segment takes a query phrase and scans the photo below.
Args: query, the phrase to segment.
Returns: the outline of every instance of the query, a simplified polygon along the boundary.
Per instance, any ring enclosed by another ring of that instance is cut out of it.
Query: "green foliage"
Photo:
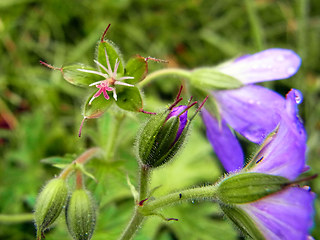
[[[99,214],[93,240],[117,239],[130,217],[134,204],[126,178],[127,173],[135,187],[137,166],[133,147],[139,126],[147,118],[142,114],[130,115],[122,122],[114,148],[109,135],[115,128],[113,117],[122,110],[110,111],[96,121],[88,121],[83,135],[79,140],[77,133],[82,118],[80,106],[84,104],[84,97],[88,94],[86,89],[79,88],[66,82],[59,71],[49,71],[38,63],[40,59],[58,66],[83,62],[86,66],[93,65],[94,46],[108,23],[112,24],[106,37],[119,45],[124,55],[124,60],[116,51],[111,64],[112,69],[117,57],[121,62],[123,71],[125,61],[136,54],[170,60],[167,67],[185,67],[191,69],[202,65],[211,66],[229,58],[271,47],[280,47],[293,49],[301,55],[303,64],[299,74],[290,79],[265,84],[284,95],[291,87],[300,89],[304,95],[304,102],[299,106],[308,134],[308,163],[311,167],[310,174],[320,172],[319,155],[320,132],[319,127],[320,106],[319,47],[319,1],[245,1],[252,5],[235,0],[219,1],[169,1],[123,0],[119,1],[61,0],[0,0],[0,7],[0,117],[0,200],[0,214],[32,213],[38,192],[43,184],[60,171],[47,164],[42,164],[39,160],[55,156],[63,156],[67,153],[82,153],[88,146],[115,149],[89,163],[88,170],[97,178],[98,184],[89,178],[87,183],[99,205]],[[215,216],[221,212],[213,203],[192,204],[186,203],[176,208],[169,208],[162,213],[166,216],[178,218],[179,222],[165,222],[155,217],[148,219],[142,231],[137,234],[136,239],[237,239],[237,233],[230,224]],[[188,143],[174,162],[153,172],[152,187],[160,186],[155,193],[156,197],[180,188],[213,182],[223,173],[206,139],[200,120],[195,120]],[[175,97],[179,83],[175,76],[150,83],[144,89],[146,107],[152,112],[162,108]],[[34,223],[22,221],[14,224],[0,222],[0,239],[35,239]],[[64,221],[58,219],[57,226],[46,233],[46,239],[68,239]],[[134,76],[136,82],[143,71],[143,63],[135,65],[128,60],[125,75]],[[320,200],[316,199],[316,223],[312,234],[316,239],[320,238]],[[315,193],[320,194],[320,178],[309,183]],[[87,84],[98,75],[88,74],[83,80]],[[162,64],[150,64],[149,72],[162,67]],[[84,116],[91,116],[97,113],[88,109]],[[141,69],[135,77],[132,69]],[[103,44],[107,46],[114,46],[107,40]],[[92,102],[92,106],[100,100],[101,96]]]
[[[147,62],[143,57],[139,56],[138,56],[130,59],[129,60],[127,63],[126,68],[126,73],[129,77],[130,76],[134,77],[134,79],[130,79],[126,80],[126,82],[131,84],[135,84],[141,81],[146,75],[148,70],[148,66]]]
[[[95,94],[97,92],[94,92],[88,97],[85,104],[83,108],[83,115],[84,117],[89,119],[92,118],[98,118],[102,116],[111,106],[114,101],[113,98],[109,97],[111,98],[108,100],[106,100],[102,94],[98,97],[94,99],[90,105],[89,102]]]
[[[139,89],[136,87],[121,86],[117,86],[117,89],[118,99],[116,102],[117,106],[120,107],[120,108],[128,111],[139,112],[143,110],[143,103],[141,95]]]
[[[75,65],[64,66],[61,70],[62,73],[65,80],[66,80],[70,83],[75,85],[80,86],[86,87],[95,82],[96,82],[100,81],[104,79],[103,77],[95,74],[83,72],[79,71],[79,69],[91,70],[96,71],[96,69],[82,64],[73,64]]]

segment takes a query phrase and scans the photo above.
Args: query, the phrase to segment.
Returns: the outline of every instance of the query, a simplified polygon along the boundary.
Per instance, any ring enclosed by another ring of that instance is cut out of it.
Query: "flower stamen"
[[[111,99],[110,98],[108,94],[107,91],[112,91],[113,93],[113,97],[117,102],[117,97],[116,88],[112,86],[119,85],[121,85],[130,87],[134,87],[134,85],[129,83],[121,82],[122,80],[133,79],[135,78],[130,76],[125,76],[117,78],[117,72],[120,64],[120,60],[116,58],[116,60],[113,72],[112,70],[107,52],[106,47],[104,50],[106,59],[107,67],[100,63],[99,61],[95,60],[94,61],[98,66],[99,71],[84,69],[76,69],[82,72],[90,73],[98,75],[106,79],[92,83],[88,85],[90,86],[94,86],[100,89],[93,95],[88,104],[91,105],[92,101],[96,98],[103,94],[105,99],[107,100]],[[101,72],[101,70],[105,71],[106,73]]]

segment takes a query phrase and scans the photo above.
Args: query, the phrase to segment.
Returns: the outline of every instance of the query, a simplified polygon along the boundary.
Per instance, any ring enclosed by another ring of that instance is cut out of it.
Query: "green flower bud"
[[[83,189],[76,189],[72,194],[67,204],[65,215],[66,217],[66,221],[69,232],[73,238],[73,239],[78,240],[89,240],[92,236],[95,228],[96,218],[96,208],[91,196],[89,192]]]
[[[138,141],[138,151],[139,157],[142,163],[150,167],[154,168],[162,165],[170,160],[176,154],[183,144],[188,130],[187,117],[187,110],[188,106],[180,106],[151,117],[145,126]]]
[[[55,178],[48,182],[48,184],[43,188],[38,197],[36,202],[35,209],[35,221],[37,228],[38,239],[45,229],[49,227],[56,219],[60,214],[66,203],[67,198],[68,194],[68,189],[65,180],[59,178]]]
[[[252,202],[257,200],[268,195],[282,190],[290,181],[284,177],[272,175],[260,173],[239,173],[226,178],[219,184],[217,192],[217,196],[219,200],[223,203],[228,204],[238,204]]]

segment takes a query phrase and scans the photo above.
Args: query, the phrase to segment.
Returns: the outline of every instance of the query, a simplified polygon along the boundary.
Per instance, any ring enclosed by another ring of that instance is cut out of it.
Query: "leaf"
[[[83,164],[77,164],[77,167],[83,174],[92,179],[96,182],[97,182],[97,179],[93,176],[94,175],[90,173],[85,169]]]
[[[62,74],[65,80],[74,85],[80,86],[82,87],[86,87],[92,83],[99,81],[104,80],[104,77],[98,75],[93,73],[90,73],[79,71],[79,69],[89,70],[93,71],[97,71],[97,69],[93,68],[93,67],[82,64],[73,64],[75,65],[70,65],[66,66],[61,69]]]
[[[52,156],[54,157],[50,157],[42,159],[40,162],[51,165],[58,168],[62,169],[66,167],[68,165],[73,161],[73,158],[66,157]]]
[[[112,97],[108,100],[104,98],[103,94],[93,100],[89,106],[89,101],[91,100],[95,93],[95,92],[91,95],[90,95],[86,102],[84,106],[83,113],[84,117],[89,119],[94,118],[98,118],[108,110],[111,106],[114,101]]]
[[[190,81],[193,86],[199,88],[209,90],[232,89],[242,87],[243,85],[240,81],[233,77],[223,73],[219,72],[217,69],[213,68],[206,67],[204,68],[198,68],[194,70],[191,72]]]
[[[148,70],[148,66],[146,61],[145,58],[144,58],[140,56],[136,56],[136,57],[131,58],[128,62],[126,66],[126,75],[133,77],[135,78],[133,79],[128,79],[124,81],[131,84],[135,84],[139,82],[144,79],[146,75]]]
[[[119,62],[120,61],[118,68],[117,73],[122,74],[124,73],[123,61],[119,50],[115,45],[115,44],[108,40],[109,41],[104,41],[99,43],[96,50],[97,52],[97,61],[107,68],[108,70],[108,66],[106,58],[106,53],[107,53],[110,64],[112,70],[113,72],[114,68],[117,58]],[[106,71],[101,68],[101,71],[106,73]]]
[[[118,97],[118,99],[116,102],[117,106],[121,108],[128,111],[139,112],[141,112],[143,107],[143,104],[141,95],[139,89],[136,87],[121,86],[117,86],[116,88]]]

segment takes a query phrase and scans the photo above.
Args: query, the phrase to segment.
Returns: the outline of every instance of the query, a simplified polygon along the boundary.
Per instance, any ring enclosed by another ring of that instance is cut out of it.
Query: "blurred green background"
[[[44,183],[59,173],[59,169],[39,162],[44,158],[69,154],[71,158],[80,154],[88,147],[97,146],[108,148],[108,140],[114,129],[113,115],[105,114],[101,119],[88,121],[83,131],[83,135],[79,140],[77,133],[81,120],[81,107],[88,93],[86,89],[77,88],[64,81],[59,72],[50,70],[40,65],[39,59],[58,67],[71,63],[80,62],[93,65],[94,49],[106,26],[111,23],[107,36],[119,46],[126,60],[136,54],[169,60],[169,64],[150,63],[150,72],[164,67],[193,68],[206,65],[213,65],[245,53],[253,53],[267,48],[276,47],[293,49],[302,57],[302,65],[297,75],[289,79],[267,83],[266,86],[284,94],[291,88],[301,89],[305,99],[299,109],[308,133],[308,163],[312,168],[306,175],[318,173],[320,169],[320,120],[320,44],[320,2],[316,0],[243,0],[187,0],[181,1],[161,0],[0,0],[0,181],[0,239],[36,239],[31,214],[37,194]],[[126,178],[127,173],[132,183],[136,183],[137,164],[133,147],[140,122],[147,118],[141,114],[131,114],[122,122],[114,155],[93,160],[88,169],[98,178],[98,184],[88,178],[87,185],[101,206],[94,239],[117,239],[132,213],[133,202]],[[222,217],[216,204],[208,202],[186,203],[178,207],[165,209],[162,213],[167,217],[179,218],[179,222],[165,223],[156,217],[148,219],[135,239],[241,239],[236,230]],[[223,172],[205,136],[204,128],[199,118],[195,122],[187,146],[173,163],[154,172],[152,186],[161,186],[154,195],[159,195],[184,187],[215,182]],[[144,89],[146,111],[156,111],[174,98],[180,82],[173,78],[155,81]],[[54,228],[47,232],[47,239],[69,239],[63,217],[61,217]],[[316,223],[312,234],[316,239],[320,238],[320,215],[320,202],[317,198],[315,205],[316,210],[315,217]],[[309,183],[315,193],[320,193],[320,177]]]

